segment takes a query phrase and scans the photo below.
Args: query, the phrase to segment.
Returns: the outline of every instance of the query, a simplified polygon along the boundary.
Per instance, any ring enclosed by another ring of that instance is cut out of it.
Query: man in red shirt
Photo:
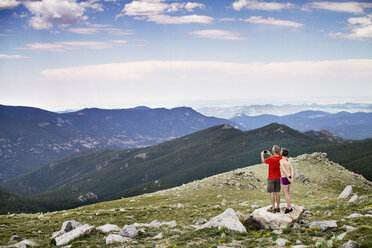
[[[267,184],[267,190],[270,194],[270,195],[272,206],[268,211],[273,213],[280,212],[280,195],[279,193],[281,189],[280,182],[281,175],[280,170],[280,161],[282,157],[283,156],[279,155],[280,150],[280,146],[274,145],[272,149],[273,155],[268,151],[265,151],[261,152],[261,161],[269,165]],[[266,159],[264,159],[264,154],[268,154],[270,157]],[[277,205],[276,209],[275,207],[275,200],[277,204]]]

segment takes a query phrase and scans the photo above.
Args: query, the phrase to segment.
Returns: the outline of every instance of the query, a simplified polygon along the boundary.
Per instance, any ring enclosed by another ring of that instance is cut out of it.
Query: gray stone
[[[227,228],[228,229],[240,232],[247,232],[246,229],[240,221],[234,210],[231,208],[227,208],[224,212],[217,216],[213,218],[209,221],[200,227],[201,229],[205,228],[218,227],[222,226]]]
[[[267,211],[271,206],[264,207],[254,210],[251,215],[252,219],[256,222],[258,227],[266,229],[282,229],[287,227],[291,227],[293,224],[299,220],[305,208],[301,206],[292,205],[293,211],[287,214],[283,213],[287,205],[283,203],[280,205],[281,211],[280,213],[272,213]]]
[[[337,223],[335,220],[331,220],[329,221],[314,221],[309,224],[309,228],[314,229],[316,227],[320,228],[320,230],[324,232],[324,231],[331,230],[336,230],[338,228]]]
[[[312,216],[313,215],[311,211],[306,211],[308,210],[304,211],[303,215],[308,216]]]
[[[274,242],[280,247],[286,246],[286,243],[290,241],[287,240],[282,238],[279,238]]]
[[[346,229],[347,232],[356,230],[358,228],[352,227],[354,226],[345,225],[341,227],[345,229]]]
[[[207,222],[207,220],[203,218],[198,218],[200,217],[196,218],[193,220],[193,224],[194,223],[198,225],[201,225]]]
[[[24,237],[16,235],[12,235],[14,236],[11,236],[10,241],[11,242],[21,241],[25,239]]]
[[[77,228],[78,227],[82,226],[82,224],[73,220],[68,220],[63,223],[61,228],[60,231],[54,232],[52,235],[52,239],[54,239],[59,236],[60,236],[65,233],[70,232],[72,230]]]
[[[304,243],[302,241],[298,240],[297,239],[295,243],[297,244],[295,245],[302,245]]]
[[[106,225],[99,226],[96,228],[97,230],[102,232],[107,233],[115,231],[121,232],[119,231],[121,230],[119,226],[112,224],[104,224]]]
[[[363,215],[358,213],[352,213],[354,214],[351,214],[345,218],[349,219],[363,217]]]
[[[174,221],[166,222],[160,222],[157,220],[153,220],[152,222],[148,223],[134,223],[133,226],[136,227],[159,227],[165,225],[172,227],[173,227],[177,226],[177,222],[173,220]]]
[[[359,198],[357,194],[354,194],[349,200],[348,202],[350,203],[353,202],[357,201]]]
[[[178,203],[177,206],[179,208],[184,208],[184,205],[180,203]]]
[[[152,239],[156,240],[159,239],[163,239],[163,234],[161,231],[160,233],[152,238]]]
[[[340,234],[335,238],[340,241],[341,240],[346,236],[347,232],[345,232]]]
[[[38,246],[38,244],[31,240],[25,239],[21,241],[21,242],[7,246],[0,246],[2,248],[24,248]]]
[[[353,186],[349,185],[348,186],[347,185],[339,196],[338,199],[345,199],[351,196],[352,194],[352,187]]]
[[[348,242],[339,247],[340,248],[358,248],[362,246],[356,242],[355,242],[351,240],[348,241]]]
[[[260,207],[259,205],[252,205],[251,208],[256,209]]]
[[[78,227],[55,238],[56,244],[58,246],[59,246],[67,244],[73,240],[82,236],[89,234],[94,228],[94,226],[91,226],[87,224],[85,224],[83,225]]]
[[[272,233],[279,235],[283,233],[284,232],[280,229],[281,230],[274,230]]]
[[[124,237],[120,235],[115,234],[111,234],[107,236],[105,240],[106,244],[119,243],[127,243],[132,241],[133,240],[127,237]]]
[[[120,230],[120,235],[124,237],[127,237],[132,238],[138,236],[138,231],[134,225],[125,225],[121,231]]]

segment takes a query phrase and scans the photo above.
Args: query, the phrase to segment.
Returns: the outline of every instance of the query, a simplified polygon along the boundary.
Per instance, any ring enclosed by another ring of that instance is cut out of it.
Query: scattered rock
[[[120,235],[124,237],[127,237],[132,238],[138,236],[138,231],[134,225],[125,225],[121,231],[120,230]]]
[[[359,198],[357,194],[354,194],[349,200],[348,202],[350,203],[353,202],[357,201]]]
[[[161,231],[160,233],[152,238],[152,239],[156,240],[159,239],[163,239],[163,234]]]
[[[347,219],[356,218],[363,217],[363,215],[358,213],[352,213],[354,214],[350,214],[350,215],[346,217]]]
[[[260,207],[259,205],[252,205],[251,208],[256,209]]]
[[[294,177],[295,181],[301,182],[302,183],[307,183],[311,181],[303,175],[297,168],[295,171],[294,169]]]
[[[94,226],[91,226],[87,224],[85,224],[83,225],[78,227],[55,238],[56,244],[58,246],[64,245],[79,237],[89,234],[94,228]]]
[[[345,225],[341,227],[345,229],[346,229],[347,232],[356,230],[358,228],[352,227],[354,226]]]
[[[285,246],[287,242],[290,242],[287,240],[282,238],[278,238],[275,242],[279,247],[281,247]]]
[[[304,211],[304,207],[300,206],[292,205],[293,210],[291,213],[287,214],[283,213],[286,207],[286,203],[285,205],[284,203],[280,205],[281,211],[280,213],[273,213],[266,211],[272,206],[268,206],[264,207],[254,210],[252,214],[251,215],[253,219],[257,224],[260,228],[269,229],[280,229],[291,226],[300,219],[301,215]]]
[[[177,206],[179,208],[184,208],[184,205],[180,203],[178,203]]]
[[[313,228],[317,227],[321,229],[320,230],[324,232],[324,231],[329,230],[336,230],[338,228],[337,223],[335,220],[332,220],[328,221],[314,221],[309,224],[309,228],[313,229]]]
[[[223,199],[221,204],[222,206],[226,205],[227,201],[226,199]]]
[[[295,243],[297,244],[295,245],[302,245],[304,243],[302,241],[298,240],[297,239]]]
[[[341,240],[346,236],[347,232],[345,232],[340,234],[335,238],[340,241]]]
[[[124,237],[120,235],[115,234],[111,234],[107,236],[105,241],[106,243],[107,244],[118,243],[116,242],[121,243],[127,243],[132,241],[133,240],[127,237]]]
[[[283,233],[284,232],[280,229],[281,230],[274,230],[272,233],[279,235]]]
[[[304,211],[303,215],[308,216],[312,216],[313,215],[311,211]]]
[[[228,208],[221,214],[213,218],[209,221],[200,227],[201,229],[206,228],[217,227],[222,226],[228,228],[228,229],[240,232],[247,232],[246,229],[240,221],[234,210],[232,208]]]
[[[201,225],[207,222],[207,220],[203,218],[198,218],[200,217],[196,218],[193,220],[193,222],[194,224]]]
[[[12,237],[11,235],[10,242],[15,242],[24,240],[25,238],[21,236],[15,235],[13,235]]]
[[[350,185],[346,186],[345,188],[339,196],[338,199],[345,199],[351,196],[352,194],[352,186]]]
[[[154,220],[148,224],[146,223],[134,223],[133,226],[136,227],[159,227],[165,225],[167,225],[173,227],[177,226],[177,222],[173,220],[174,221],[166,222],[159,222],[158,220]]]
[[[40,214],[38,217],[39,220],[42,220],[46,218],[43,214]]]
[[[55,232],[53,233],[51,238],[54,239],[59,236],[79,227],[83,225],[82,224],[73,220],[68,220],[63,223],[61,228],[60,231]]]
[[[102,232],[107,233],[115,231],[120,231],[121,229],[120,230],[119,226],[112,224],[104,224],[106,225],[98,226],[96,229]]]
[[[30,247],[39,246],[38,244],[31,240],[25,239],[20,242],[12,245],[6,246],[0,246],[0,247],[9,248],[25,248]]]
[[[332,212],[331,211],[327,211],[323,214],[330,216],[332,215]]]
[[[339,247],[340,248],[358,248],[362,246],[358,243],[351,240],[348,241],[348,242]]]
[[[215,205],[214,207],[215,209],[220,208],[222,207],[219,205]]]

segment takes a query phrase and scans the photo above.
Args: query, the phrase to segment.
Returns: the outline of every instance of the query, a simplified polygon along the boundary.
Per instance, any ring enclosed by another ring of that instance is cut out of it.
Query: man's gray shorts
[[[280,192],[281,188],[281,185],[280,178],[278,179],[267,179],[267,190],[269,193],[276,192]]]

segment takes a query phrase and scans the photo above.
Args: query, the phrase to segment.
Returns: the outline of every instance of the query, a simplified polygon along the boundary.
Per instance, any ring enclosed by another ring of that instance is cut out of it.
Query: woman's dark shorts
[[[267,179],[267,190],[269,193],[276,192],[280,192],[281,188],[281,182],[280,178],[278,179]]]

